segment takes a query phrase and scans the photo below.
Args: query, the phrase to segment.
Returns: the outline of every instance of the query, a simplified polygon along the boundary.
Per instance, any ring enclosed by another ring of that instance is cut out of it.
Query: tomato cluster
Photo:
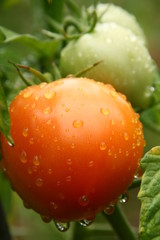
[[[139,164],[140,159],[143,153],[144,141],[141,122],[139,120],[139,115],[135,113],[130,103],[126,101],[126,97],[117,91],[110,85],[98,82],[85,78],[64,78],[48,84],[46,83],[29,87],[19,93],[12,102],[9,109],[11,121],[11,135],[14,141],[14,146],[10,145],[3,134],[1,138],[2,150],[2,162],[3,168],[11,181],[13,187],[22,198],[26,206],[33,209],[39,213],[46,222],[52,219],[62,222],[86,219],[93,219],[97,212],[101,211],[113,201],[115,201],[128,187],[131,183]]]

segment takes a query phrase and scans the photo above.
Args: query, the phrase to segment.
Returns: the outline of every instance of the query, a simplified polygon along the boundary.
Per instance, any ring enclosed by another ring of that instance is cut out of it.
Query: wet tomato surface
[[[142,155],[144,146],[144,141],[142,129],[142,125],[139,120],[139,115],[135,113],[130,103],[127,102],[125,96],[119,93],[110,85],[108,85],[84,78],[68,78],[58,80],[49,84],[45,83],[38,85],[29,87],[19,93],[10,105],[11,129],[11,135],[14,141],[14,146],[10,146],[3,134],[1,139],[2,143],[2,164],[4,169],[10,180],[13,187],[22,198],[26,207],[31,208],[38,212],[46,222],[52,220],[63,222],[86,219],[90,220],[95,218],[96,213],[101,211],[126,190],[132,181]]]

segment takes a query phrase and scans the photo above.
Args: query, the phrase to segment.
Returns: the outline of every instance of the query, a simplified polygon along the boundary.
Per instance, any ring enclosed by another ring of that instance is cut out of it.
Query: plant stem
[[[3,240],[11,240],[11,236],[9,232],[8,226],[6,221],[5,214],[2,207],[1,202],[0,203],[0,239]]]
[[[122,211],[118,205],[117,206],[116,204],[114,213],[110,215],[106,215],[104,212],[104,215],[112,226],[119,237],[120,240],[137,240],[138,238],[137,234],[135,233],[131,227],[131,226],[125,216]]]

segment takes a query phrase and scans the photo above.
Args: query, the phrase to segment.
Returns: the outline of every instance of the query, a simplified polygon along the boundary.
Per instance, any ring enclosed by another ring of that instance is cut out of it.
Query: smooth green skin
[[[134,34],[140,38],[143,43],[146,43],[146,39],[143,31],[136,19],[134,15],[131,14],[125,10],[120,7],[113,4],[111,4],[99,3],[96,7],[96,11],[99,23],[106,23],[113,22],[121,26],[131,30]],[[94,10],[94,7],[92,6],[88,9],[90,13],[91,12]]]
[[[84,74],[84,76],[103,82],[112,84],[116,89],[116,90],[125,94],[134,107],[141,108],[146,108],[150,105],[153,91],[154,91],[152,85],[154,81],[155,71],[156,68],[147,49],[141,40],[130,30],[114,23],[105,23],[97,25],[93,33],[85,34],[77,40],[73,40],[61,51],[60,66],[63,75],[74,74],[101,60],[102,62]]]

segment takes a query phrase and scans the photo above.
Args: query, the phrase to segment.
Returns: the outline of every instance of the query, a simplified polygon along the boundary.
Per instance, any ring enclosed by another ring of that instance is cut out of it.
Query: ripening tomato
[[[2,143],[2,164],[11,182],[13,187],[21,197],[27,206],[41,214],[42,218],[48,221],[52,219],[62,222],[85,219],[91,219],[95,217],[96,213],[102,210],[107,206],[128,188],[132,181],[143,152],[144,144],[142,125],[139,120],[139,116],[135,113],[130,104],[122,94],[117,93],[111,85],[107,85],[84,78],[65,78],[48,84],[44,83],[26,88],[14,99],[10,106],[11,128],[11,135],[14,141],[14,146],[10,146],[3,135],[1,139]]]

